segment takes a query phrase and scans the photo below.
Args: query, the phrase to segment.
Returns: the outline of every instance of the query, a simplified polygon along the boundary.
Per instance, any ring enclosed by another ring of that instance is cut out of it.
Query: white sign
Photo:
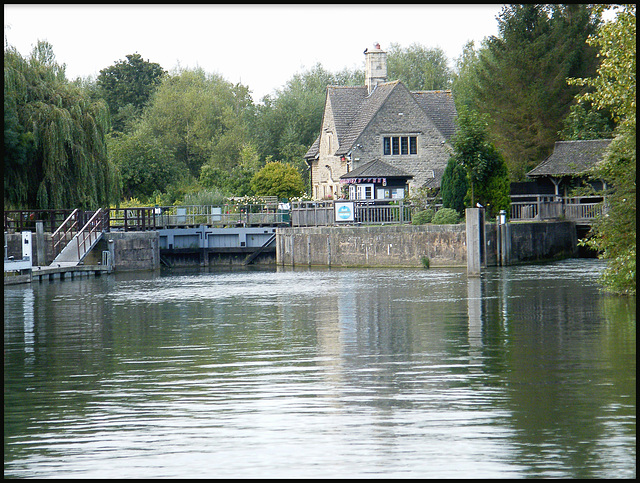
[[[354,221],[354,202],[334,202],[335,217],[335,221],[337,222],[344,221],[342,222]]]

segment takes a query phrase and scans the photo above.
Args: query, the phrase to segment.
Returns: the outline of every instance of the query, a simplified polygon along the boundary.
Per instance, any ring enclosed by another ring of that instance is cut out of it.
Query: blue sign
[[[334,202],[335,216],[335,221],[354,221],[354,202]]]

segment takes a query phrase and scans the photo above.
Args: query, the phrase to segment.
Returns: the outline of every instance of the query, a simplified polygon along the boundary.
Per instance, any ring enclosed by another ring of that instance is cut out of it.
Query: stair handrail
[[[86,253],[86,240],[89,239],[89,249],[93,241],[91,238],[93,234],[98,232],[98,229],[102,234],[104,219],[102,215],[102,208],[99,208],[93,215],[89,221],[83,226],[76,236],[77,240],[78,260],[80,261]],[[95,238],[97,239],[97,234]]]
[[[77,216],[80,209],[75,209],[64,221],[52,235],[53,253],[54,258],[57,257],[65,246],[67,241],[67,235],[70,234],[73,239],[73,230],[76,226],[77,228],[78,220]]]

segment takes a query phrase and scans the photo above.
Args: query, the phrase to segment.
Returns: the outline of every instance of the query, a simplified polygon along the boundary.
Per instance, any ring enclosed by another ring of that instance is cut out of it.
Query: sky
[[[4,4],[5,43],[12,45],[24,56],[28,56],[38,40],[46,40],[51,44],[58,63],[66,65],[67,78],[97,76],[100,71],[136,52],[145,60],[157,63],[170,72],[178,68],[201,68],[207,73],[220,75],[228,81],[248,86],[255,102],[283,87],[297,73],[305,72],[319,63],[331,73],[345,69],[364,69],[364,50],[379,42],[384,51],[393,42],[405,48],[413,44],[442,49],[450,60],[450,68],[470,39],[478,46],[484,38],[497,34],[497,17],[503,5],[454,4],[396,5],[366,3],[351,5],[240,4],[186,5],[54,5]]]

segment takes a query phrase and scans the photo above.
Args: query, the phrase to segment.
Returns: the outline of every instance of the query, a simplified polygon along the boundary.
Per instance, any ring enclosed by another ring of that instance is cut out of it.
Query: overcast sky
[[[318,63],[331,72],[364,67],[364,50],[379,41],[383,50],[393,43],[406,47],[416,43],[428,48],[441,47],[449,58],[451,67],[467,41],[474,40],[477,46],[485,37],[497,34],[497,19],[502,5],[382,5],[378,4],[334,5],[202,5],[4,5],[5,40],[26,57],[39,39],[51,43],[58,63],[66,64],[67,78],[97,76],[99,71],[136,52],[146,60],[160,64],[165,70],[199,67],[209,73],[216,73],[233,83],[240,82],[250,88],[254,102],[282,87],[294,74],[311,68]]]

